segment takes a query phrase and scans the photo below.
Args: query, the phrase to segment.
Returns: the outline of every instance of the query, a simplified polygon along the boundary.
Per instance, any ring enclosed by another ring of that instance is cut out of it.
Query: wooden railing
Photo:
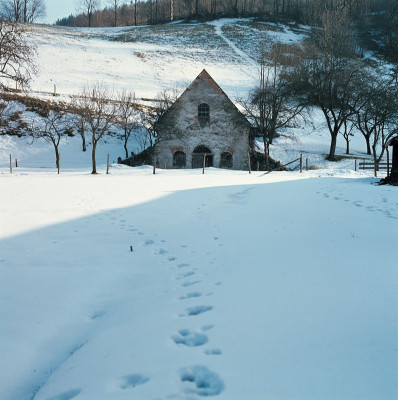
[[[364,160],[359,162],[359,170],[373,170],[375,169],[375,165],[373,161],[368,161]],[[377,171],[382,170],[387,170],[389,166],[387,162],[378,162],[380,163],[376,163],[376,169]]]

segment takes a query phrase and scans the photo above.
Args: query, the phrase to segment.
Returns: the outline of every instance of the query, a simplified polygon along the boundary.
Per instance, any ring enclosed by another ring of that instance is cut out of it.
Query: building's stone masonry
[[[186,168],[192,168],[192,154],[198,146],[204,146],[211,150],[213,157],[213,167],[220,167],[221,153],[227,151],[231,153],[233,158],[233,169],[244,170],[248,168],[248,160],[250,124],[207,72],[204,69],[194,81],[159,120],[156,125],[159,140],[156,146],[157,159],[160,165],[166,164],[166,168],[173,168],[173,154],[178,151],[183,151],[186,155]],[[208,104],[210,108],[210,118],[198,117],[198,105],[203,103]]]

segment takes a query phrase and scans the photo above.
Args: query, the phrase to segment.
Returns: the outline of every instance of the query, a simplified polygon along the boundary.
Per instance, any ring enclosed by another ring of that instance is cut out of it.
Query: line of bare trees
[[[288,47],[277,43],[266,51],[262,51],[258,59],[259,71],[257,82],[247,99],[239,99],[240,104],[254,126],[256,135],[263,140],[266,160],[268,160],[269,146],[277,134],[300,116],[304,118],[315,108],[321,110],[330,135],[330,147],[327,159],[334,161],[336,157],[336,147],[338,136],[342,135],[346,142],[347,154],[349,150],[349,142],[354,132],[360,133],[365,138],[367,154],[372,154],[375,162],[379,162],[383,155],[386,142],[394,135],[398,134],[398,86],[396,70],[374,66],[374,60],[362,57],[353,21],[350,15],[349,7],[328,7],[317,15],[317,24],[313,27],[310,37],[298,46]]]
[[[96,152],[100,141],[109,134],[114,134],[122,140],[126,158],[129,158],[128,143],[131,136],[135,136],[136,142],[141,143],[141,150],[148,148],[150,152],[156,142],[156,133],[155,124],[159,116],[167,110],[175,99],[174,92],[163,91],[151,106],[138,105],[134,94],[126,91],[116,94],[109,90],[102,84],[97,83],[92,86],[85,87],[78,95],[74,96],[70,105],[63,104],[62,106],[52,105],[41,117],[36,119],[28,133],[34,140],[43,139],[52,145],[54,149],[56,165],[59,166],[59,145],[70,136],[80,135],[82,139],[82,150],[86,152],[87,148],[86,134],[91,145],[92,174],[97,174]]]
[[[348,10],[350,14],[363,24],[365,16],[377,15],[380,11],[387,13],[384,17],[386,25],[388,22],[390,10],[394,8],[394,0],[222,0],[134,0],[130,1],[122,0],[80,0],[81,12],[75,16],[71,15],[60,20],[56,23],[63,25],[82,26],[118,26],[152,24],[162,23],[180,19],[210,20],[221,17],[255,17],[279,19],[293,19],[298,22],[309,23],[318,12],[325,8],[338,10],[343,8]],[[380,25],[381,18],[377,18]]]
[[[171,97],[164,96],[164,100],[160,99],[152,106],[144,107],[136,105],[135,95],[124,91],[117,96],[102,85],[97,83],[91,87],[87,87],[75,97],[70,105],[51,103],[38,100],[32,102],[37,104],[31,108],[40,115],[30,126],[16,114],[6,117],[5,113],[7,102],[20,98],[14,94],[15,85],[19,91],[27,88],[32,78],[38,72],[35,61],[36,47],[27,41],[27,35],[24,24],[12,21],[4,21],[0,19],[0,91],[1,95],[0,108],[0,127],[2,132],[12,132],[18,135],[30,135],[33,140],[44,139],[54,147],[56,165],[59,166],[59,145],[69,136],[80,135],[82,139],[82,150],[87,151],[86,133],[92,145],[92,174],[97,173],[96,160],[96,153],[97,147],[102,138],[110,132],[111,128],[116,128],[123,140],[126,158],[128,157],[128,140],[132,134],[140,134],[144,139],[140,138],[143,148],[154,144],[155,136],[154,124],[160,114],[171,105]],[[29,98],[23,97],[25,102],[29,102]],[[138,130],[139,126],[147,128]]]

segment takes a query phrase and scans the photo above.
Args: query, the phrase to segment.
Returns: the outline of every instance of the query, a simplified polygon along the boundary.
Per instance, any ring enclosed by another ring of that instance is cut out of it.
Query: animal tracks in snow
[[[362,199],[358,200],[343,198],[343,193],[334,194],[331,188],[324,193],[319,191],[315,192],[318,195],[322,196],[327,199],[335,201],[341,201],[345,203],[350,203],[357,208],[365,210],[369,212],[379,212],[383,214],[388,218],[394,219],[398,219],[398,204],[390,201],[392,200],[385,197],[378,201],[378,203],[370,204],[366,204],[366,201]],[[355,195],[358,196],[358,194]]]
[[[105,316],[107,314],[103,311],[96,311],[94,312],[90,314],[89,313],[89,317],[92,321],[93,320],[99,319]]]
[[[215,326],[212,324],[208,324],[210,325],[205,325],[201,327],[202,332],[210,330]]]
[[[191,281],[185,282],[180,285],[183,287],[187,287],[195,285],[201,282],[202,281],[198,281],[199,280],[195,281]]]
[[[187,321],[197,321],[193,317],[200,317],[203,324],[200,329],[188,327],[179,330],[169,337],[178,348],[188,348],[203,347],[202,354],[206,356],[222,356],[222,350],[216,347],[206,348],[210,340],[208,335],[215,325],[208,320],[207,313],[214,309],[213,305],[202,304],[198,305],[192,304],[194,300],[214,294],[196,290],[181,292],[186,289],[198,284],[216,287],[224,283],[216,280],[209,282],[210,270],[177,259],[185,253],[192,258],[192,254],[199,254],[199,259],[196,255],[194,260],[200,260],[203,266],[212,264],[216,261],[211,251],[199,252],[182,243],[178,246],[181,250],[177,257],[173,255],[173,248],[169,247],[165,240],[155,239],[156,233],[141,232],[132,225],[127,225],[127,220],[119,221],[123,224],[126,231],[132,231],[136,237],[147,235],[137,241],[142,251],[153,257],[160,259],[162,263],[170,263],[168,268],[171,272],[171,282],[180,281],[176,288],[177,300],[187,302],[190,306],[177,315]],[[202,364],[179,369],[179,375],[183,393],[188,397],[197,396],[203,397],[219,395],[224,389],[225,385],[218,375]],[[138,374],[132,374],[119,379],[118,386],[124,390],[132,389],[149,381],[148,377]],[[246,192],[240,192],[233,196],[233,202],[243,202]],[[219,236],[210,236],[215,246],[223,246],[222,241]],[[93,319],[100,318],[104,315],[100,311],[89,316]],[[191,279],[195,277],[200,279]],[[114,221],[114,214],[112,220]]]
[[[223,352],[219,349],[206,349],[205,351],[204,349],[204,354],[207,355],[221,355],[222,353]]]
[[[208,342],[208,338],[205,334],[196,332],[193,332],[187,329],[183,329],[178,332],[178,335],[173,335],[172,337],[173,341],[177,344],[181,344],[190,347],[194,347],[203,345]]]
[[[126,389],[133,388],[140,385],[144,384],[149,381],[149,378],[138,374],[134,374],[132,375],[128,375],[122,378],[122,382],[120,386],[121,389]]]
[[[186,278],[195,274],[195,272],[194,271],[190,271],[185,273],[180,274],[177,278],[177,280],[181,279]]]
[[[180,369],[180,377],[182,384],[182,389],[186,395],[196,395],[205,397],[219,395],[224,389],[224,384],[217,374],[211,371],[204,366],[193,366]]]
[[[213,307],[211,306],[204,305],[200,305],[198,306],[190,307],[186,309],[186,314],[182,314],[181,316],[196,316],[204,313],[209,311],[213,309]]]
[[[202,293],[198,292],[191,292],[187,293],[187,294],[180,297],[179,296],[179,300],[185,300],[193,298],[197,298],[202,296]]]

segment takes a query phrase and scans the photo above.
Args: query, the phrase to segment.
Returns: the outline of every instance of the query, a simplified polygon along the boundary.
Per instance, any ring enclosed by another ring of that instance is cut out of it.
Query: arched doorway
[[[202,168],[203,166],[203,161],[205,157],[205,167],[212,167],[213,165],[213,154],[210,149],[205,146],[202,146],[202,145],[195,148],[192,155],[192,168]]]

